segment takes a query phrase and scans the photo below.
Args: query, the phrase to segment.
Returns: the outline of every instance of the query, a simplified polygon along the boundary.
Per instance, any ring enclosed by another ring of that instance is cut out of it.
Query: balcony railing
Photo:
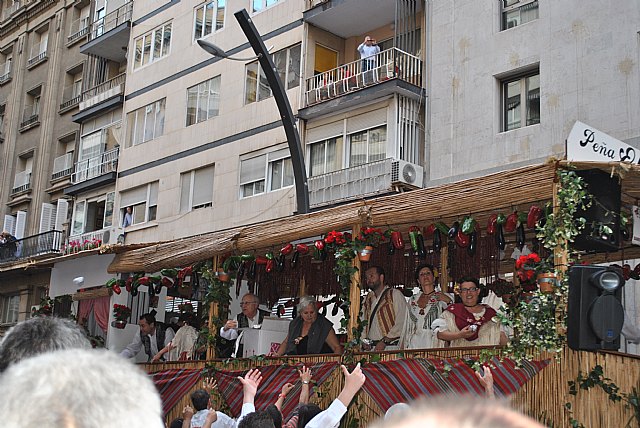
[[[37,106],[31,105],[27,105],[23,111],[23,118],[19,125],[21,129],[29,126],[39,121],[39,112]]]
[[[306,79],[305,93],[306,105],[310,105],[338,97],[392,79],[401,79],[419,87],[422,87],[422,61],[417,57],[396,48],[391,48],[368,58],[354,61]]]
[[[58,157],[54,159],[53,171],[51,180],[55,180],[67,176],[71,175],[73,172],[73,160],[74,156],[73,152],[70,152]]]
[[[6,61],[6,62],[0,65],[0,84],[4,83],[10,79],[11,77],[11,68],[12,62],[10,61]]]
[[[83,18],[79,18],[73,21],[70,29],[70,33],[67,39],[67,43],[71,43],[85,36],[89,33],[90,24],[88,16]]]
[[[113,88],[120,86],[125,84],[126,73],[123,73],[109,80],[90,88],[83,92],[82,96],[82,100],[86,101],[98,95],[106,92]],[[124,88],[121,89],[124,91]]]
[[[84,160],[80,161],[75,164],[74,172],[71,179],[72,184],[77,184],[88,180],[117,170],[117,166],[119,153],[119,147],[116,147],[97,156]]]
[[[14,180],[14,184],[11,193],[13,195],[30,189],[31,185],[31,171],[23,171],[16,174]]]
[[[109,31],[126,22],[131,20],[133,5],[133,1],[130,1],[114,11],[107,14],[104,18],[94,21],[91,26],[90,40],[97,38]]]
[[[0,245],[0,263],[4,263],[46,254],[56,253],[60,253],[63,235],[61,231],[54,230],[1,244]]]
[[[59,107],[61,111],[62,110],[75,105],[79,104],[82,99],[82,92],[79,90],[78,85],[70,85],[65,87],[63,91],[63,95],[62,102]]]
[[[34,45],[31,50],[30,56],[27,62],[27,66],[32,65],[42,60],[46,57],[47,53],[47,42],[45,41]]]

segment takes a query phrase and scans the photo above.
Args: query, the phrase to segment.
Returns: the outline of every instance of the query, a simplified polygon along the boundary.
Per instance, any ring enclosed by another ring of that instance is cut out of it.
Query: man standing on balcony
[[[360,55],[362,64],[362,72],[375,69],[377,61],[376,55],[380,53],[380,47],[377,45],[376,40],[367,35],[364,40],[364,42],[359,45],[357,49]]]

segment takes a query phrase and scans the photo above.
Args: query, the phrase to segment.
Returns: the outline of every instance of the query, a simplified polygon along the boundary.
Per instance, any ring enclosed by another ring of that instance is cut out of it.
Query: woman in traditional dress
[[[316,300],[314,297],[306,296],[301,298],[297,308],[298,316],[290,322],[288,335],[281,344],[276,356],[289,355],[300,355],[330,353],[342,354],[342,347],[333,328],[333,324],[322,315],[318,313]]]
[[[427,264],[419,264],[415,271],[415,278],[421,290],[419,293],[413,295],[408,302],[409,306],[400,343],[401,349],[420,349],[437,347],[436,341],[431,326],[434,321],[439,318],[445,308],[453,301],[452,297],[440,291],[436,291],[435,284],[436,280],[434,266]]]
[[[191,313],[184,313],[180,315],[178,323],[181,326],[170,343],[156,354],[151,362],[159,361],[164,353],[169,353],[167,361],[182,361],[195,359],[195,347],[198,337],[197,322],[195,316]]]
[[[450,342],[451,347],[485,346],[496,345],[505,345],[508,339],[496,315],[496,311],[489,306],[480,303],[481,287],[478,278],[464,278],[459,281],[458,292],[463,303],[453,304],[446,308],[441,317],[434,322],[432,326],[439,340]]]

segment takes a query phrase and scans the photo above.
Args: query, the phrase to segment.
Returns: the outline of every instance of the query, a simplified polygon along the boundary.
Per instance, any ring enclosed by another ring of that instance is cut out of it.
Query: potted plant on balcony
[[[114,328],[124,329],[131,314],[131,310],[127,305],[113,304],[113,313],[115,320],[112,324]]]

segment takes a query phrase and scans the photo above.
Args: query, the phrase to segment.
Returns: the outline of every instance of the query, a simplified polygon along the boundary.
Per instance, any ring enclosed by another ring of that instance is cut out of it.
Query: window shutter
[[[212,203],[213,195],[213,188],[214,166],[203,168],[195,171],[192,207],[200,206],[205,204]]]
[[[150,183],[149,195],[148,200],[148,206],[156,206],[157,204],[158,192],[159,184],[158,180],[154,182]]]
[[[147,185],[143,185],[126,191],[121,192],[120,199],[120,206],[123,208],[137,204],[141,203],[146,202],[147,198]]]
[[[63,230],[63,224],[67,222],[69,202],[65,199],[58,199],[56,206],[56,212],[55,219],[54,230],[61,231]]]
[[[54,205],[49,203],[42,203],[39,229],[39,233],[44,233],[53,230],[55,224],[55,219],[54,215],[55,209]]]
[[[11,234],[11,235],[15,235],[15,224],[16,220],[14,216],[10,215],[5,215],[4,219],[3,230]]]
[[[241,161],[240,184],[248,183],[265,179],[266,155],[259,156]]]
[[[347,134],[364,130],[379,126],[387,123],[387,108],[380,109],[356,116],[347,119]]]
[[[313,128],[308,128],[306,141],[310,143],[321,141],[330,138],[343,135],[343,128],[344,124],[343,119],[335,122]]]
[[[18,239],[20,239],[24,238],[24,232],[27,218],[27,214],[26,211],[19,211],[16,213],[16,217],[15,232],[14,236]]]

